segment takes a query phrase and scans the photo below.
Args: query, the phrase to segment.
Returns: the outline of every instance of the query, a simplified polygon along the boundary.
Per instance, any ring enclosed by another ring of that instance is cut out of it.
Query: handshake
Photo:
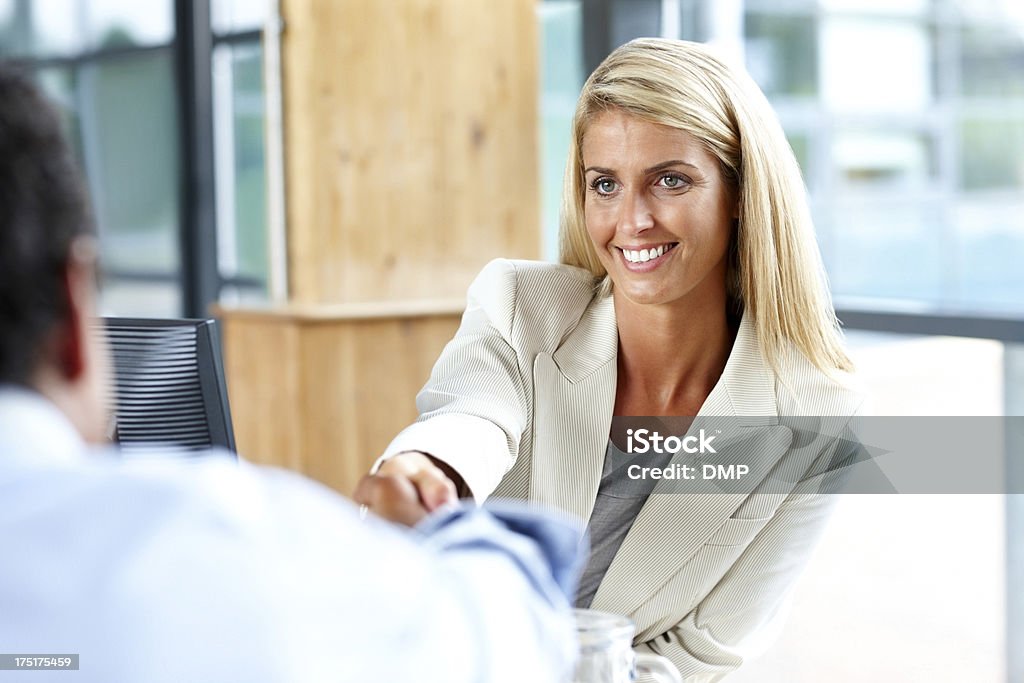
[[[365,475],[356,487],[353,498],[358,503],[381,518],[407,526],[414,526],[431,513],[446,505],[455,504],[461,498],[470,497],[471,493],[460,475],[443,462],[421,452],[407,451],[396,455],[384,461],[375,472]]]

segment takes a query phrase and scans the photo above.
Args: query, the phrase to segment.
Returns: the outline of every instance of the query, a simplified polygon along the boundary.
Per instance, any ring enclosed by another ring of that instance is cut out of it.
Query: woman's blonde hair
[[[763,94],[742,68],[733,68],[700,43],[648,38],[631,41],[612,52],[585,82],[574,116],[562,203],[560,259],[563,263],[587,269],[611,287],[586,230],[584,215],[585,186],[581,146],[589,124],[599,114],[611,108],[686,132],[704,144],[720,162],[724,178],[737,189],[739,221],[733,241],[727,282],[730,298],[742,305],[752,318],[767,362],[777,367],[788,341],[816,366],[825,371],[853,369],[844,350],[816,241],[800,170],[778,120]]]

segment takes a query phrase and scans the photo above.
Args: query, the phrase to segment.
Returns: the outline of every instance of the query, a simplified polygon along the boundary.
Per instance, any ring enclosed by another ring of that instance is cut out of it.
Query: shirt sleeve
[[[273,496],[261,518],[266,528],[255,530],[256,554],[267,561],[247,570],[256,582],[249,600],[264,603],[258,620],[271,636],[260,639],[273,644],[273,668],[288,671],[287,680],[415,681],[424,683],[515,682],[562,683],[571,672],[575,656],[575,629],[569,602],[580,566],[579,526],[566,518],[517,508],[450,507],[430,517],[412,533],[372,517],[361,521],[347,502],[309,482],[281,474],[288,480]]]

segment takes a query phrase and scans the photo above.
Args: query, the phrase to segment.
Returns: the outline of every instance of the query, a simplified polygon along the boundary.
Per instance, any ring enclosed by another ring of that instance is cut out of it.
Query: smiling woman
[[[822,529],[835,497],[824,493],[820,464],[843,461],[849,442],[818,440],[783,494],[756,481],[740,494],[674,492],[653,476],[629,482],[629,471],[676,471],[681,462],[674,453],[637,455],[612,427],[613,417],[680,416],[691,436],[729,421],[747,426],[742,440],[714,444],[743,473],[753,461],[790,464],[803,446],[780,418],[812,415],[851,416],[862,409],[825,283],[797,164],[771,109],[749,77],[697,43],[641,38],[614,51],[586,81],[575,112],[563,199],[561,264],[497,260],[486,267],[471,287],[461,328],[442,354],[417,401],[420,419],[398,435],[378,462],[379,474],[410,480],[419,504],[430,510],[448,501],[456,489],[481,501],[492,496],[512,496],[558,507],[588,520],[592,552],[577,593],[577,605],[626,615],[636,623],[635,648],[667,656],[688,680],[716,680],[740,666],[763,643]]]
[[[680,130],[641,119],[615,108],[599,114],[591,123],[582,144],[586,185],[585,206],[586,228],[601,265],[622,292],[622,304],[669,304],[672,300],[718,298],[714,305],[724,312],[727,255],[737,214],[734,185],[724,178],[716,159],[692,136]]]

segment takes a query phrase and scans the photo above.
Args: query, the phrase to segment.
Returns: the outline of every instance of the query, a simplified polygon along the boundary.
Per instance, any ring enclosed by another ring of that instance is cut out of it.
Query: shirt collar
[[[50,401],[37,392],[17,386],[0,384],[0,463],[15,461],[50,462],[70,462],[85,456],[87,449],[85,442],[67,417]]]

